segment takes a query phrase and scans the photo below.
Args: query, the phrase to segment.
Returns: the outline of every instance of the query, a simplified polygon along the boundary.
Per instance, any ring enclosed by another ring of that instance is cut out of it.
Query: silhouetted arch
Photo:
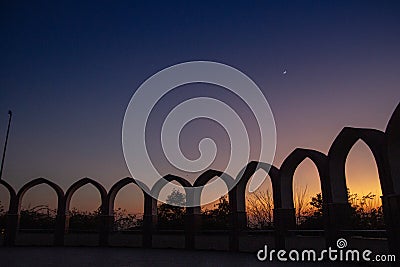
[[[363,141],[370,149],[375,159],[378,169],[381,188],[383,195],[389,194],[393,194],[393,186],[390,173],[388,169],[387,148],[386,137],[384,133],[375,129],[368,129],[345,127],[339,134],[334,141],[328,153],[329,163],[329,174],[331,185],[332,199],[334,203],[347,203],[347,189],[345,173],[345,163],[350,150],[359,139]]]
[[[195,227],[195,232],[200,229],[201,221],[201,195],[205,185],[212,179],[215,177],[219,177],[225,184],[228,190],[228,197],[230,214],[229,217],[230,230],[229,239],[229,249],[232,251],[237,251],[239,246],[238,229],[239,231],[239,220],[237,212],[237,193],[234,188],[235,180],[229,175],[223,172],[215,170],[210,169],[201,174],[196,180],[193,186],[197,187],[194,194],[194,204],[198,203],[199,205],[189,210],[197,217],[193,219],[192,223]]]
[[[19,214],[21,206],[23,196],[24,196],[27,191],[36,186],[42,184],[46,184],[52,188],[56,193],[57,197],[57,212],[59,215],[63,211],[65,206],[64,203],[64,193],[61,187],[60,187],[56,184],[44,178],[38,178],[31,181],[26,184],[18,191],[17,196],[18,205],[17,203],[18,211]]]
[[[294,208],[293,197],[293,184],[294,174],[299,165],[307,158],[308,158],[314,163],[317,168],[319,176],[321,186],[321,190],[323,198],[324,203],[331,203],[332,197],[329,178],[328,173],[328,157],[324,154],[318,151],[308,149],[296,148],[284,161],[281,166],[280,170],[281,192],[282,208]]]
[[[229,175],[223,172],[211,169],[206,171],[199,176],[194,183],[193,187],[199,187],[194,192],[194,204],[199,204],[195,206],[200,209],[201,203],[201,195],[205,185],[212,179],[215,177],[219,177],[225,184],[230,193],[233,190],[229,190],[234,186],[235,180]],[[233,201],[237,201],[232,199],[233,195],[229,194],[229,202]]]
[[[65,207],[66,207],[64,211],[69,212],[70,202],[74,193],[80,188],[87,184],[91,184],[99,191],[101,198],[101,210],[102,214],[106,214],[107,209],[106,211],[107,192],[105,188],[99,183],[96,181],[89,178],[82,178],[70,186],[66,192],[65,197],[66,204]]]
[[[153,186],[151,190],[151,194],[154,198],[158,199],[160,193],[164,186],[173,181],[177,182],[184,187],[185,193],[187,198],[191,195],[192,191],[189,189],[193,186],[187,180],[181,177],[169,174],[159,179]]]
[[[271,180],[272,185],[274,208],[281,208],[281,199],[280,176],[280,170],[271,164],[256,161],[252,161],[246,165],[239,173],[236,178],[238,181],[234,189],[237,195],[237,207],[238,211],[245,211],[245,196],[247,184],[252,176],[260,169],[262,169],[267,173]]]
[[[398,104],[389,121],[386,130],[388,150],[388,159],[393,185],[393,194],[384,194],[382,200],[387,231],[388,231],[388,238],[390,251],[398,257],[400,257],[398,246],[400,242],[400,104]]]
[[[16,234],[18,226],[18,220],[19,222],[18,215],[18,202],[17,195],[15,191],[12,186],[5,181],[4,180],[0,180],[0,184],[1,184],[8,190],[10,198],[9,201],[9,205],[7,213],[6,222],[6,226],[4,236],[4,244],[9,246],[13,246],[15,243]]]
[[[54,245],[63,245],[64,241],[64,237],[65,217],[64,218],[65,210],[65,198],[64,193],[61,187],[54,183],[44,178],[37,178],[25,184],[18,192],[16,197],[17,205],[17,213],[16,217],[10,219],[12,220],[11,224],[13,229],[10,229],[10,235],[12,240],[6,241],[12,244],[14,243],[15,236],[15,232],[16,232],[19,226],[19,216],[21,207],[22,199],[26,192],[32,188],[38,185],[42,184],[46,184],[52,188],[56,192],[57,198],[57,213],[55,225],[54,240]]]
[[[0,184],[1,184],[6,188],[9,193],[9,204],[8,213],[11,213],[16,214],[18,211],[18,207],[17,196],[15,191],[12,186],[5,181],[4,180],[0,180]]]
[[[152,202],[153,210],[152,209],[153,214],[157,214],[157,203],[155,199],[158,199],[160,193],[164,186],[173,181],[177,182],[184,187],[185,192],[186,202],[188,202],[187,200],[193,197],[192,185],[185,179],[181,177],[169,174],[157,180],[153,186],[151,190],[151,195],[154,198]],[[185,235],[185,248],[192,249],[194,248],[195,240],[194,242],[195,230],[196,226],[193,226],[194,222],[194,213],[193,215],[194,210],[191,206],[186,208],[185,225],[184,229]]]
[[[146,191],[149,192],[149,190],[146,185],[141,183],[130,177],[127,177],[120,180],[112,186],[107,195],[107,200],[106,202],[108,207],[107,208],[107,214],[109,215],[113,215],[114,205],[115,200],[116,196],[121,189],[127,185],[132,183],[138,186],[143,194],[144,197],[146,197]],[[145,190],[142,189],[145,188]]]
[[[388,148],[388,158],[391,170],[391,178],[392,176],[394,190],[396,194],[400,194],[400,104],[398,104],[389,121],[386,129]]]
[[[234,225],[235,231],[241,229],[245,229],[247,225],[246,206],[246,197],[245,199],[246,189],[247,185],[253,175],[260,169],[264,170],[267,173],[271,180],[273,194],[274,216],[274,224],[275,226],[275,221],[286,220],[281,214],[281,195],[280,174],[280,170],[271,164],[260,162],[255,161],[251,161],[239,172],[236,178],[238,181],[234,189],[236,196],[236,212]],[[283,238],[277,236],[275,239],[275,246],[279,247],[278,240],[283,240]],[[237,250],[239,241],[237,239],[232,249]],[[276,230],[281,228],[280,224],[277,225]]]
[[[233,185],[235,181],[232,177],[227,174],[223,172],[211,169],[209,169],[200,175],[196,180],[193,186],[196,187],[203,186],[207,184],[212,178],[216,177],[220,177],[224,182],[229,189],[232,185]]]

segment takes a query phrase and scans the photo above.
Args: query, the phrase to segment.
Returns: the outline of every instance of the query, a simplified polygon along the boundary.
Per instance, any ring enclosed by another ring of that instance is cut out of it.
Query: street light
[[[3,152],[1,165],[0,170],[0,181],[2,178],[2,176],[4,164],[6,152],[7,145],[8,141],[10,126],[12,117],[12,113],[10,109],[8,112],[9,117],[8,124],[7,132],[6,136],[5,141]]]

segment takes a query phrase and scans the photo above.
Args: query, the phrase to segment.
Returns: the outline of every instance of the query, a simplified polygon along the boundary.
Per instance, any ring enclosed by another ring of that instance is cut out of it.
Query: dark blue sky
[[[279,166],[283,159],[296,147],[310,147],[326,152],[334,138],[341,128],[348,125],[384,129],[388,119],[400,99],[400,4],[396,1],[247,1],[238,3],[210,1],[166,1],[162,3],[95,1],[69,1],[63,4],[56,1],[2,1],[0,8],[0,141],[4,139],[8,108],[12,109],[15,115],[12,127],[4,178],[17,187],[38,176],[48,177],[65,188],[82,176],[94,177],[108,187],[120,178],[129,175],[124,162],[121,145],[121,127],[126,106],[137,87],[152,74],[168,66],[191,60],[212,60],[230,65],[244,72],[258,84],[268,99],[276,120],[278,141],[275,165]]]

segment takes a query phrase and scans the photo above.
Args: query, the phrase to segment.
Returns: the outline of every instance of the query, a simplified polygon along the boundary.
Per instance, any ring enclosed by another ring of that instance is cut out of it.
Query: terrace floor
[[[249,266],[320,266],[322,263],[292,263],[270,262],[262,262],[258,261],[254,253],[235,253],[211,251],[194,251],[171,249],[144,249],[109,247],[106,248],[96,247],[0,247],[0,266],[8,267],[25,266],[37,266],[44,267],[55,266],[59,267],[70,266],[81,266],[100,267],[105,266],[128,267],[135,266],[142,267],[159,266],[188,266],[192,267],[199,266],[238,266],[242,267]],[[337,262],[323,265],[330,266],[350,266],[348,265],[341,265]]]

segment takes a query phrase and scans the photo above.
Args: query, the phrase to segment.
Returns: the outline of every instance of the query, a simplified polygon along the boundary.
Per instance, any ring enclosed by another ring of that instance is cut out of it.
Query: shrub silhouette
[[[348,200],[351,205],[351,225],[353,229],[365,229],[374,230],[385,229],[384,217],[382,206],[378,197],[371,193],[361,196],[356,193],[352,193],[348,189]],[[268,191],[257,191],[249,195],[246,199],[248,218],[249,223],[248,227],[252,229],[273,229],[273,203],[271,195]],[[158,229],[180,230],[184,229],[184,220],[186,209],[178,205],[183,205],[185,202],[185,195],[178,190],[175,190],[167,197],[166,202],[158,205]],[[50,230],[54,229],[56,213],[56,209],[52,209],[45,205],[32,207],[21,209],[20,216],[20,229],[29,229]],[[227,230],[229,227],[229,202],[226,196],[222,196],[218,200],[211,208],[207,207],[202,210],[202,226],[203,230]],[[296,214],[300,223],[298,225],[298,229],[323,229],[323,200],[321,192],[310,198],[310,200],[300,213]],[[69,225],[71,230],[97,231],[100,218],[100,209],[93,212],[82,211],[74,208],[69,212],[70,218]],[[141,214],[130,214],[125,210],[119,208],[114,211],[115,222],[114,227],[115,231],[141,229],[143,222]],[[0,232],[4,233],[6,221],[6,212],[0,200]]]

